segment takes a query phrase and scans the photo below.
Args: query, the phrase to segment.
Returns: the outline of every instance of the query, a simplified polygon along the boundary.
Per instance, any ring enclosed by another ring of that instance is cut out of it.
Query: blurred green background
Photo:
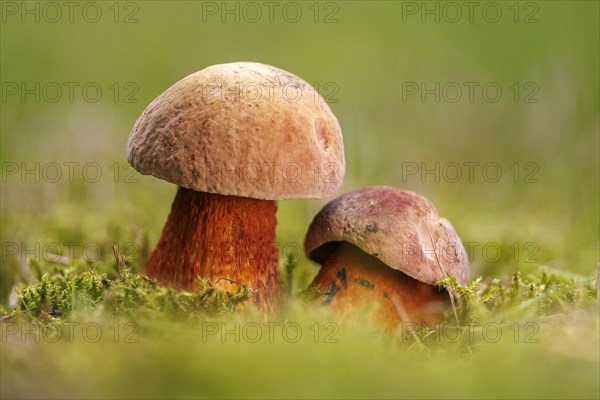
[[[45,2],[3,2],[0,42],[2,94],[0,131],[2,172],[1,212],[2,256],[1,302],[6,306],[14,280],[26,278],[24,250],[31,250],[29,257],[43,257],[46,244],[57,242],[64,256],[70,242],[76,259],[91,248],[85,244],[98,244],[103,260],[111,260],[113,242],[137,244],[128,256],[132,263],[141,263],[158,238],[176,189],[173,184],[127,170],[125,147],[130,129],[147,104],[177,80],[208,65],[234,61],[258,61],[283,68],[312,83],[328,101],[343,129],[347,170],[342,192],[368,185],[388,185],[416,191],[428,197],[453,224],[464,242],[471,242],[472,276],[501,276],[546,266],[590,277],[597,273],[599,218],[599,3],[594,1],[478,2],[470,16],[465,2],[274,2],[272,15],[266,2],[228,2],[154,1],[78,3],[70,16],[66,4],[57,1],[61,16]],[[278,202],[278,242],[302,244],[309,222],[327,200],[291,200]],[[295,271],[296,290],[308,285],[318,268],[302,256]],[[502,88],[502,94],[496,103],[485,98],[484,85]],[[407,93],[407,88],[434,88],[439,84],[439,96]],[[501,167],[501,177],[494,183],[495,168],[484,174],[482,165]],[[439,163],[440,176],[420,174]],[[55,182],[52,163],[61,165],[62,177]],[[455,183],[453,165],[462,165],[462,175]],[[480,163],[469,180],[467,163]],[[475,85],[471,102],[465,82]],[[38,95],[22,93],[38,84]],[[103,90],[97,101],[91,101],[98,86]],[[75,163],[72,182],[67,163]],[[39,172],[23,175],[23,170],[37,168]],[[455,86],[463,88],[456,102]],[[418,173],[406,174],[416,164]],[[57,100],[56,85],[63,89]],[[67,84],[74,87],[71,100]],[[245,395],[231,390],[232,397]],[[432,390],[422,396],[437,396]],[[85,165],[89,175],[81,177]]]

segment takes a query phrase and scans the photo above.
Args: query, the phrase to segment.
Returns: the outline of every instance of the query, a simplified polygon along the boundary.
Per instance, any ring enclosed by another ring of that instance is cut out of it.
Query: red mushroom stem
[[[378,308],[373,316],[376,323],[381,324],[386,330],[393,330],[402,322],[409,322],[414,324],[431,326],[440,321],[443,315],[443,304],[446,298],[437,288],[414,279],[399,271],[391,268],[375,257],[367,254],[357,247],[347,242],[342,242],[328,257],[313,282],[312,286],[320,285],[323,302],[329,303],[336,314],[343,320],[351,320],[360,306],[378,303]]]
[[[222,277],[247,285],[254,290],[253,301],[264,311],[273,311],[279,295],[279,286],[280,276],[277,250],[275,246],[276,206],[274,201],[247,198],[206,193],[180,187],[173,202],[170,214],[157,244],[146,263],[146,271],[149,276],[171,284],[181,289],[192,290],[196,288],[197,280],[199,276],[214,284]],[[238,284],[221,279],[215,287],[233,292],[240,288]]]

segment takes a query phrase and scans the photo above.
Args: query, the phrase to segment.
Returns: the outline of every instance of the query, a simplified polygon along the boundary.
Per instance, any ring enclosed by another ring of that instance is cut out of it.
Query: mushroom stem
[[[331,307],[341,320],[350,320],[360,308],[375,303],[379,306],[374,315],[374,322],[381,325],[388,330],[395,329],[400,322],[408,322],[420,325],[433,325],[441,320],[443,314],[445,299],[444,295],[436,288],[414,279],[399,271],[391,268],[375,257],[367,254],[357,247],[347,242],[341,242],[335,250],[327,258],[311,286],[320,285],[323,303],[330,303]]]
[[[240,285],[222,279],[216,284],[218,278],[226,278],[247,285],[254,290],[253,298],[256,304],[264,311],[273,311],[278,298],[280,274],[278,266],[278,257],[275,245],[276,205],[273,201],[206,193],[180,187],[173,202],[170,214],[157,244],[146,264],[146,272],[149,276],[171,284],[181,289],[192,290],[196,288],[198,276],[206,279],[220,289],[235,292]]]

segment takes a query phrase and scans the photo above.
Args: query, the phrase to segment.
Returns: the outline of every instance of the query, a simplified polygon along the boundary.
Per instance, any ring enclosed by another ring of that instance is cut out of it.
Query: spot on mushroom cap
[[[305,252],[314,261],[322,264],[336,245],[343,241],[353,244],[366,253],[376,257],[392,268],[400,271],[424,283],[434,284],[443,276],[442,271],[447,275],[453,276],[463,285],[467,285],[469,268],[468,257],[461,240],[448,220],[439,217],[433,204],[424,197],[412,192],[384,186],[373,186],[346,193],[329,202],[316,216],[310,226],[305,239]]]
[[[138,172],[155,176],[181,186],[198,191],[271,200],[294,198],[325,198],[333,196],[343,181],[345,165],[341,128],[336,118],[321,96],[307,83],[296,76],[275,67],[253,62],[239,62],[211,66],[184,78],[162,93],[147,107],[134,125],[127,144],[127,160]]]

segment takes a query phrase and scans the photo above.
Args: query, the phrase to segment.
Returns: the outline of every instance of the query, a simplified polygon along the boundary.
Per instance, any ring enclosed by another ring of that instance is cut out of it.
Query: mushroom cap
[[[341,129],[336,118],[322,97],[307,83],[295,75],[268,65],[251,62],[237,62],[211,66],[187,76],[169,88],[148,105],[133,127],[127,145],[127,160],[139,173],[152,175],[183,187],[198,191],[269,200],[296,198],[331,198],[344,180],[345,164]]]
[[[339,243],[345,241],[355,245],[365,252],[377,258],[392,268],[400,271],[419,281],[432,285],[445,275],[453,276],[463,285],[467,285],[469,268],[468,257],[461,240],[448,220],[439,217],[436,209],[430,201],[416,193],[383,186],[373,186],[346,193],[329,202],[316,216],[310,226],[305,239],[305,249],[307,256],[316,262],[322,264]]]

